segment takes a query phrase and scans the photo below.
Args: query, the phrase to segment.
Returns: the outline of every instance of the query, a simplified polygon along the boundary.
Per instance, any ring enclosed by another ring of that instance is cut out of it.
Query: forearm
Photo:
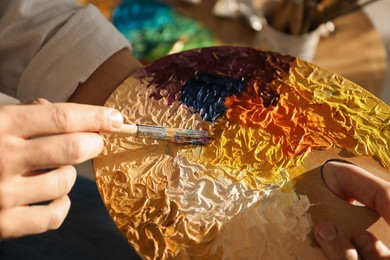
[[[68,100],[70,102],[98,105],[104,105],[105,102],[114,90],[129,76],[142,66],[140,62],[132,56],[128,49],[122,49],[113,55],[108,59],[99,67],[96,69],[86,81],[80,84]]]

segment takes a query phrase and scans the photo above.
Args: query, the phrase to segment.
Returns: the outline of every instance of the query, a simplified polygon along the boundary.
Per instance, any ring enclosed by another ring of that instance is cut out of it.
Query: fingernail
[[[318,232],[319,237],[323,240],[328,241],[330,241],[336,238],[337,236],[337,227],[332,224],[323,224],[320,228]]]
[[[328,160],[322,165],[320,170],[322,178],[324,178],[324,174],[329,171],[329,168],[326,166],[329,166],[328,163],[331,162],[346,164],[351,164],[349,165],[353,164],[352,165],[354,164],[350,162],[342,159],[331,159],[329,160]]]
[[[354,238],[354,242],[356,246],[360,249],[364,251],[369,251],[371,250],[373,245],[373,241],[371,235],[367,233],[363,233],[358,235]]]
[[[119,128],[123,123],[123,117],[119,111],[115,110],[114,109],[111,113],[110,111],[110,118],[111,126],[115,128]]]
[[[354,165],[351,162],[340,159],[331,159],[329,160],[328,160],[321,166],[320,171],[321,177],[326,186],[333,192],[332,188],[329,185],[329,180],[333,173],[337,172],[339,169],[338,167],[343,164],[345,164]]]

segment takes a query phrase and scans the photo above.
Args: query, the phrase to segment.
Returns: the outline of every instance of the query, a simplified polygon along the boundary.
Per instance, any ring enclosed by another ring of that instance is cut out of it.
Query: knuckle
[[[2,135],[0,137],[0,152],[2,152],[2,155],[6,155],[7,154],[16,152],[19,147],[17,142],[15,138],[10,136]]]
[[[98,128],[104,128],[102,129],[108,128],[110,124],[109,125],[109,120],[107,114],[104,110],[96,110],[95,113],[93,125],[96,126],[98,126]]]
[[[17,105],[6,105],[4,106],[0,106],[0,135],[3,134],[11,134],[15,133],[15,128],[24,127],[26,126],[22,125],[25,121],[25,120],[32,116],[28,113],[21,113],[21,109],[20,111],[21,106]]]
[[[65,151],[64,151],[66,158],[67,158],[73,162],[75,162],[77,163],[82,161],[83,159],[83,155],[84,155],[81,143],[77,138],[69,138],[65,143]]]
[[[0,179],[4,178],[4,176],[6,176],[8,174],[9,168],[8,166],[9,160],[7,160],[6,156],[0,156]],[[2,152],[0,148],[0,153]]]
[[[69,210],[70,206],[70,200],[68,196],[66,196],[61,199],[61,205],[55,205],[57,206],[52,205],[51,208],[48,223],[47,230],[50,230],[57,229],[61,226],[65,219]]]
[[[69,187],[69,191],[73,186],[77,177],[77,171],[75,167],[70,165],[69,166],[65,166],[66,168],[66,175],[70,177],[68,177],[69,185],[68,183]]]
[[[52,107],[54,108],[53,111],[52,120],[57,130],[58,130],[62,132],[67,132],[69,128],[73,125],[74,117],[71,112],[67,109],[64,108],[64,106],[57,105]]]
[[[0,210],[3,210],[9,208],[12,203],[11,198],[12,198],[11,194],[10,185],[6,184],[2,182],[1,184],[0,182]]]
[[[14,167],[20,165],[20,153],[21,148],[18,142],[16,142],[16,139],[10,136],[0,136],[0,155],[1,153],[0,160],[0,179],[1,179],[11,172]]]
[[[61,226],[64,221],[65,217],[63,213],[62,215],[62,212],[58,210],[54,210],[54,208],[51,213],[48,225],[48,230],[53,230],[57,229]]]
[[[51,181],[48,188],[49,188],[50,191],[52,196],[54,196],[58,197],[62,195],[66,194],[66,190],[68,186],[66,176],[61,175],[57,174],[56,176],[52,176],[51,179]]]
[[[70,166],[71,167],[67,167],[64,173],[59,174],[55,182],[56,183],[54,186],[59,194],[60,195],[64,195],[70,192],[71,189],[73,185],[76,174],[76,171],[74,167]]]

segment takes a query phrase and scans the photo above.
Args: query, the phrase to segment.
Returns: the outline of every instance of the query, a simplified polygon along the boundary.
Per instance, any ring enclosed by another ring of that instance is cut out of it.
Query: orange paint
[[[350,147],[355,146],[358,142],[353,138],[354,130],[351,124],[351,121],[326,103],[318,104],[311,103],[313,93],[298,86],[290,86],[279,80],[275,80],[266,87],[274,88],[281,96],[279,101],[276,106],[265,107],[260,96],[257,95],[258,91],[258,87],[256,82],[245,92],[239,95],[228,97],[225,102],[227,108],[226,118],[243,126],[266,129],[270,133],[272,133],[272,142],[274,145],[281,143],[284,156],[292,157],[303,153],[310,149],[327,149],[333,146]]]

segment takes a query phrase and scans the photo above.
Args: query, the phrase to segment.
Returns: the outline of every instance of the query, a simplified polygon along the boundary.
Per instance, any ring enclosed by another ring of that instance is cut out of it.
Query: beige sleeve
[[[82,7],[71,0],[1,0],[0,7],[0,91],[17,98],[23,102],[32,100],[39,97],[45,98],[52,102],[66,101],[77,87],[80,82],[84,82],[94,71],[98,67],[112,55],[121,49],[130,47],[129,43],[101,13],[93,6]]]

